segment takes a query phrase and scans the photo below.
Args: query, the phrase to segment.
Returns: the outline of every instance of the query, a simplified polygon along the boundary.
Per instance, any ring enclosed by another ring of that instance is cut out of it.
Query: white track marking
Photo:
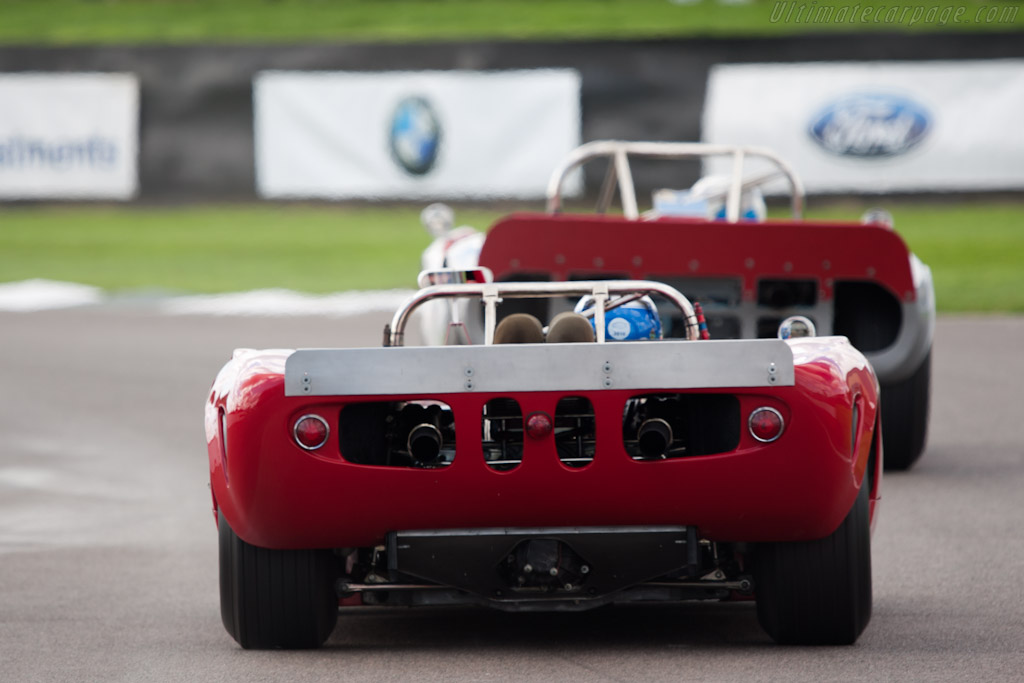
[[[0,283],[0,311],[24,312],[92,305],[100,303],[105,299],[105,295],[101,289],[87,285],[41,279],[31,279],[17,282]]]
[[[339,317],[396,309],[414,291],[403,289],[343,292],[321,295],[308,294],[282,289],[267,289],[244,292],[154,298],[152,305],[159,312],[170,315],[273,316],[321,315]],[[27,312],[115,303],[120,299],[119,295],[112,295],[99,288],[81,284],[38,279],[0,283],[0,311]]]
[[[170,298],[160,302],[159,307],[163,313],[182,315],[253,315],[276,316],[313,315],[346,316],[378,311],[393,310],[413,294],[413,290],[393,290],[350,292],[322,295],[310,295],[282,289],[268,289],[247,292],[211,295],[202,295]]]

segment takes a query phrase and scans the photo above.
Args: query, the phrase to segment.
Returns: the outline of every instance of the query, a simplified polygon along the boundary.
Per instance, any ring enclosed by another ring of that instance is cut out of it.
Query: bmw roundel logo
[[[864,158],[893,156],[905,153],[917,145],[925,138],[931,127],[931,116],[923,106],[906,97],[884,94],[860,94],[841,99],[827,106],[814,117],[809,132],[812,138],[825,150],[836,155]]]
[[[398,165],[411,175],[421,176],[430,172],[436,161],[440,147],[441,131],[439,120],[429,101],[420,96],[411,96],[401,100],[396,107],[390,124],[389,143],[392,156]]]

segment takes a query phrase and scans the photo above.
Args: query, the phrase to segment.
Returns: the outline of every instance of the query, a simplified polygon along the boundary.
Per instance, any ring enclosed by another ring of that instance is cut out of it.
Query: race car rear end
[[[316,647],[328,637],[337,617],[337,600],[368,605],[481,604],[508,610],[586,609],[613,602],[756,598],[761,624],[779,642],[853,643],[870,618],[870,525],[877,507],[882,462],[877,381],[865,357],[841,337],[700,341],[696,316],[684,297],[667,285],[649,282],[542,283],[437,285],[424,289],[397,312],[381,349],[240,350],[218,376],[205,409],[214,509],[221,535],[222,614],[228,631],[244,647]],[[595,319],[635,295],[656,295],[675,302],[685,329],[683,340],[573,343],[489,343],[473,346],[403,347],[404,326],[413,308],[435,297],[477,297],[484,302],[488,342],[502,341],[495,307],[539,292],[549,298],[586,292],[597,300]],[[801,599],[815,593],[828,601]]]

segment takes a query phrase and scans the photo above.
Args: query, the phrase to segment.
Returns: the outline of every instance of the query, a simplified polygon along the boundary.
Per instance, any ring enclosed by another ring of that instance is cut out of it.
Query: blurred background
[[[509,209],[541,210],[547,178],[556,162],[575,145],[597,139],[704,141],[768,145],[790,161],[809,187],[811,216],[854,219],[876,204],[892,210],[900,233],[935,273],[940,311],[1024,311],[1024,136],[1017,113],[1024,108],[1024,20],[1015,1],[917,0],[912,4],[779,0],[348,0],[5,0],[0,5],[0,284],[0,303],[16,309],[47,280],[51,297],[145,299],[173,294],[278,288],[315,293],[412,287],[426,236],[417,214],[430,201],[453,203],[458,221],[482,229]],[[689,187],[702,169],[654,167],[635,171],[642,194],[656,187]],[[599,168],[575,186],[581,202],[597,191]],[[86,286],[59,289],[51,281]]]

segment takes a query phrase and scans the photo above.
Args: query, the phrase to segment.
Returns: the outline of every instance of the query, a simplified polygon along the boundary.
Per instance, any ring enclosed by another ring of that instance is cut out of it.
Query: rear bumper
[[[503,528],[400,532],[388,534],[387,553],[392,581],[413,578],[444,586],[455,586],[487,599],[513,604],[601,598],[644,581],[675,574],[680,578],[690,578],[700,567],[697,533],[694,527],[564,527],[558,528],[518,529]]]
[[[736,449],[728,453],[650,462],[631,460],[622,444],[622,414],[625,400],[637,392],[609,390],[591,393],[597,427],[597,449],[593,462],[584,468],[570,468],[560,463],[550,441],[527,441],[521,465],[510,471],[496,471],[485,465],[480,444],[480,413],[493,393],[444,394],[431,397],[448,403],[454,411],[458,443],[454,462],[441,470],[354,465],[327,447],[311,452],[299,448],[291,438],[290,427],[298,416],[316,410],[336,423],[344,402],[366,398],[285,397],[282,375],[263,375],[228,406],[223,396],[207,405],[211,480],[215,503],[238,535],[251,544],[269,548],[368,547],[385,544],[389,532],[434,529],[559,527],[696,526],[702,538],[721,541],[790,541],[825,537],[839,525],[857,494],[867,468],[877,408],[874,376],[866,367],[829,382],[798,370],[796,386],[757,390],[733,390],[745,412],[761,404],[775,407],[785,414],[788,428],[777,441],[763,445],[744,432]],[[538,392],[521,397],[524,412],[554,411],[560,392]],[[861,434],[851,449],[851,404],[854,392],[861,396]],[[217,423],[223,410],[228,445],[226,459]]]

